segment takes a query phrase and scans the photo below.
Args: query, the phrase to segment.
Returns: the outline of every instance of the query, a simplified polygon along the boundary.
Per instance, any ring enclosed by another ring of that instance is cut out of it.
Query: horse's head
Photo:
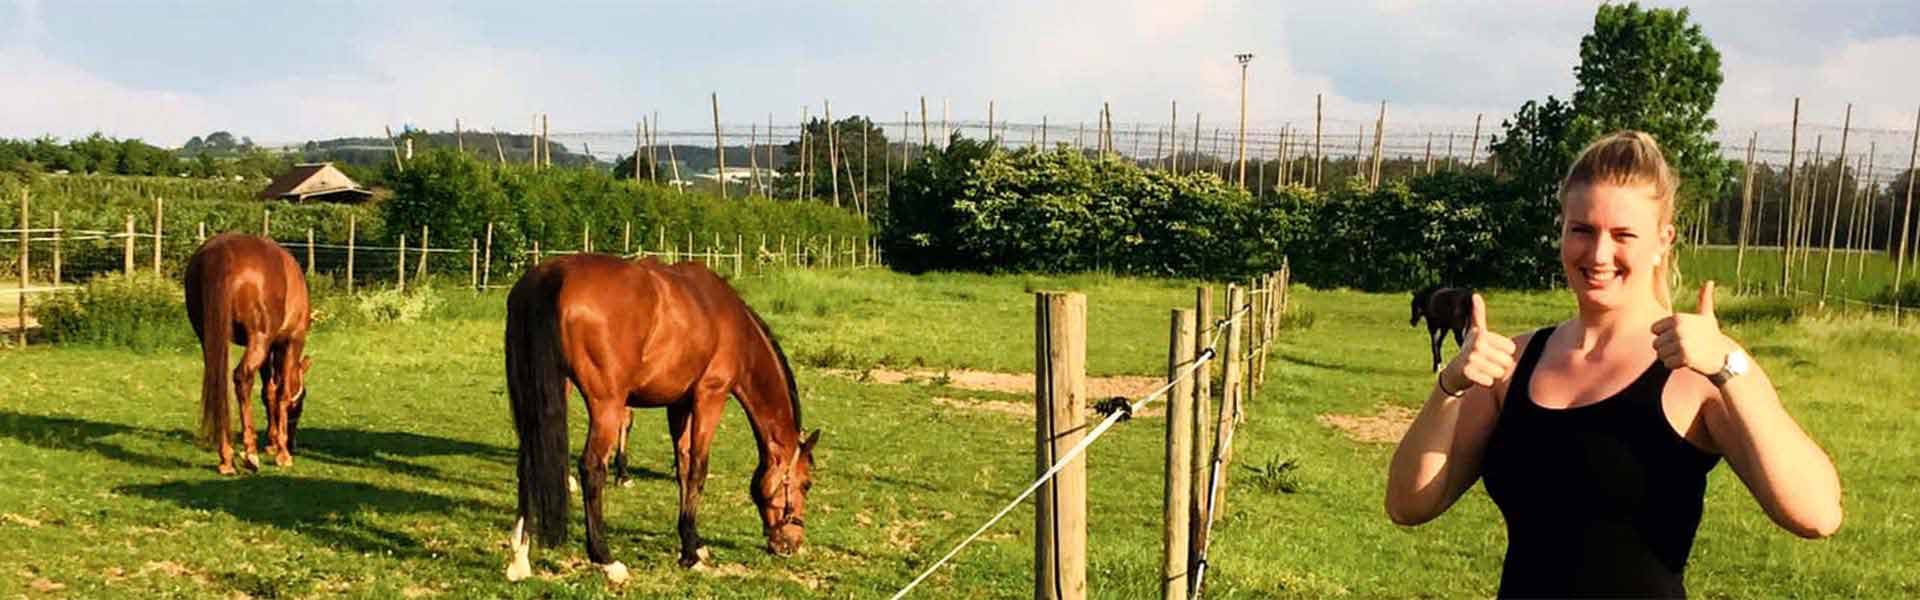
[[[769,552],[780,555],[790,555],[803,544],[805,533],[805,502],[812,483],[813,449],[821,433],[816,429],[798,445],[783,463],[757,473],[753,487],[753,498],[761,514]]]
[[[1420,321],[1429,297],[1436,287],[1428,287],[1414,292],[1411,304],[1411,315],[1409,323],[1410,326],[1416,326]]]
[[[300,419],[307,396],[307,389],[304,382],[312,363],[312,358],[303,356],[291,371],[286,374],[284,388],[287,392],[287,452],[295,451],[295,441]]]

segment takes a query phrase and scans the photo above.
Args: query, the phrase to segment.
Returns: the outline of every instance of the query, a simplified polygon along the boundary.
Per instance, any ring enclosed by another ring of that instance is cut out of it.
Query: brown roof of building
[[[371,195],[329,163],[298,164],[287,172],[273,179],[259,197],[267,199],[280,198],[299,200],[310,197],[345,192],[355,192],[362,195]],[[316,181],[317,177],[326,181]],[[327,177],[320,177],[323,173]]]

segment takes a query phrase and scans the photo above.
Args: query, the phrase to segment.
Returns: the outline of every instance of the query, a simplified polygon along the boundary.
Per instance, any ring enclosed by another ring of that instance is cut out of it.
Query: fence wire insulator
[[[1133,417],[1134,413],[1131,402],[1127,397],[1115,396],[1099,402],[1092,406],[1094,410],[1104,416],[1112,416],[1116,413],[1120,413],[1119,422],[1127,422]]]

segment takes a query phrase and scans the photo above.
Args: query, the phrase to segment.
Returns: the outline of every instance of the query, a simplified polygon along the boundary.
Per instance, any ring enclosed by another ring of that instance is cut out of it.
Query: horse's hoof
[[[256,472],[260,470],[260,462],[256,453],[245,453],[243,456],[243,464],[249,471]]]
[[[293,464],[293,460],[290,454],[283,453],[275,455],[274,460],[276,466],[284,468],[291,467]]]
[[[573,476],[568,476],[568,488],[570,493],[578,493],[580,490],[580,486],[577,478]]]
[[[221,464],[216,467],[217,472],[222,475],[236,475],[237,471],[233,465],[229,464]]]
[[[513,557],[507,571],[507,577],[510,582],[516,582],[528,577],[532,574],[529,558],[531,544],[525,534],[525,522],[522,518],[517,520],[509,541]]]
[[[632,488],[635,484],[634,480],[630,479],[622,479],[617,483],[618,487],[625,488]]]
[[[680,567],[698,569],[702,564],[711,560],[711,552],[703,546],[690,553],[683,552],[679,560]]]
[[[617,586],[625,583],[629,576],[628,570],[622,563],[615,561],[600,566],[607,579],[609,584]]]
[[[526,557],[521,556],[516,558],[506,571],[506,576],[509,582],[517,582],[530,577],[532,573],[530,563]]]

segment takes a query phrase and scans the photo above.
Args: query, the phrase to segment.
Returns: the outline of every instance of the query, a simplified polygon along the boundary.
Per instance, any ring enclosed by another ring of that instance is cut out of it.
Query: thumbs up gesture
[[[1655,322],[1650,330],[1656,335],[1653,345],[1662,363],[1670,369],[1689,368],[1703,375],[1711,375],[1720,371],[1735,344],[1721,332],[1714,310],[1714,281],[1707,281],[1701,288],[1696,312],[1691,314],[1678,312]]]
[[[1446,391],[1464,390],[1470,385],[1484,387],[1490,387],[1512,370],[1515,364],[1515,346],[1509,338],[1490,331],[1487,326],[1485,303],[1481,295],[1475,293],[1472,297],[1472,313],[1471,328],[1465,338],[1460,351],[1443,370],[1440,376]]]

